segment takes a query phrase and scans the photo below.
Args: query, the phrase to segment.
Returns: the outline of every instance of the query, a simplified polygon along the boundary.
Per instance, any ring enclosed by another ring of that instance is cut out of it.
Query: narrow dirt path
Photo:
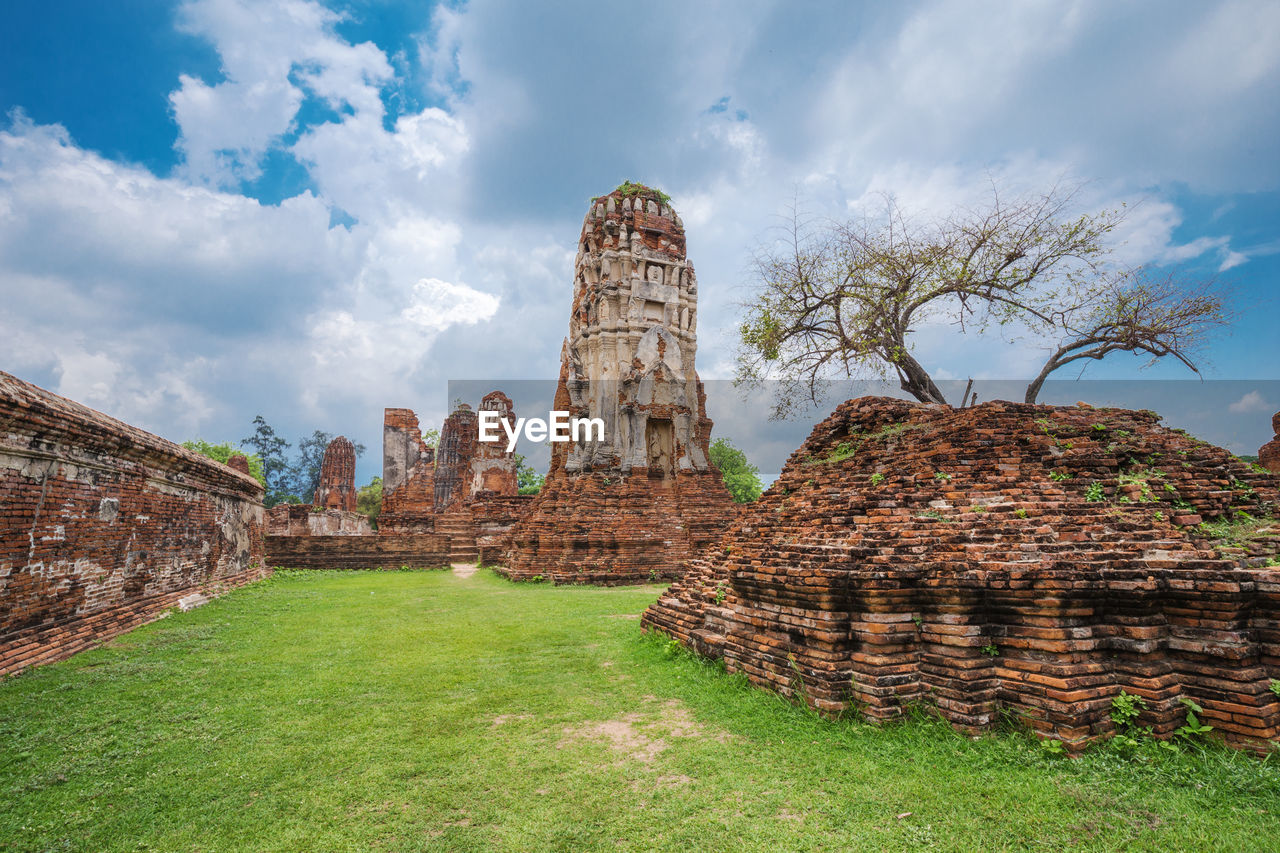
[[[478,564],[456,563],[451,563],[452,572],[459,577],[466,578],[475,574],[478,570]]]

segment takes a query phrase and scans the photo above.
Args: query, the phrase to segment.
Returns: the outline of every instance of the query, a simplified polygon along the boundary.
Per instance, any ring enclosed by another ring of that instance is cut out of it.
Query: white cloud
[[[324,123],[304,133],[290,151],[307,167],[323,196],[331,203],[363,221],[393,222],[406,212],[448,208],[454,183],[453,170],[469,148],[469,140],[463,124],[439,109],[430,108],[419,113],[399,117],[392,131],[385,130],[380,116],[355,115],[339,123]]]
[[[1259,413],[1270,413],[1277,409],[1275,405],[1265,399],[1257,390],[1247,392],[1238,400],[1230,404],[1228,408],[1231,412],[1236,414]]]
[[[0,316],[0,360],[51,377],[52,389],[146,428],[181,437],[200,431],[205,421],[233,415],[231,406],[286,406],[291,395],[316,418],[333,418],[335,400],[376,411],[406,378],[420,372],[437,337],[453,325],[473,326],[494,316],[500,298],[460,283],[458,223],[425,214],[433,171],[464,155],[467,139],[457,123],[436,109],[399,119],[393,131],[364,126],[359,115],[326,127],[366,134],[388,155],[351,171],[366,184],[366,196],[353,195],[350,204],[363,218],[353,227],[330,227],[330,197],[305,193],[271,207],[241,195],[191,183],[186,174],[161,179],[145,169],[111,161],[77,146],[63,127],[35,125],[20,115],[0,135],[0,275],[11,312]],[[357,159],[355,150],[337,147],[316,156],[328,168]],[[237,379],[254,375],[262,385],[248,389]]]
[[[465,78],[459,64],[459,55],[463,42],[463,28],[466,18],[462,11],[441,4],[433,11],[430,31],[418,39],[419,57],[427,73],[428,79],[427,89],[434,95],[456,103],[459,87],[464,84]]]
[[[1172,235],[1183,223],[1183,212],[1172,203],[1158,198],[1138,198],[1127,210],[1125,220],[1113,235],[1118,244],[1117,260],[1133,265],[1151,264],[1176,265],[1209,255],[1218,257],[1220,273],[1248,261],[1249,255],[1231,248],[1229,235],[1203,235],[1178,244]],[[1109,206],[1113,208],[1117,207],[1117,202],[1112,201]]]
[[[170,95],[170,102],[182,133],[177,144],[185,156],[184,173],[193,180],[215,186],[228,186],[259,176],[261,158],[292,126],[295,115],[308,93],[322,100],[332,109],[351,109],[356,116],[382,117],[379,86],[392,78],[393,72],[383,53],[370,43],[351,46],[334,35],[332,29],[342,16],[314,2],[287,0],[259,4],[244,0],[190,0],[179,9],[179,25],[185,32],[209,39],[218,50],[225,80],[212,85],[183,74],[179,88]]]
[[[759,174],[767,155],[766,142],[756,126],[747,118],[735,118],[726,113],[705,115],[703,123],[694,133],[694,139],[715,151],[719,155],[727,155],[735,164],[738,179],[749,179]]]

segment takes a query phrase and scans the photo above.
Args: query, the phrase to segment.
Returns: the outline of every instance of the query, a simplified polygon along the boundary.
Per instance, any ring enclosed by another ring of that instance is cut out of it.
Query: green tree
[[[378,517],[381,509],[383,493],[383,485],[381,476],[374,476],[368,484],[359,488],[357,492],[357,511],[368,517],[372,526],[376,529]]]
[[[283,502],[299,502],[298,498],[290,492],[289,480],[291,471],[285,452],[291,445],[277,434],[260,414],[253,419],[254,432],[241,442],[242,446],[250,447],[260,460],[265,492],[264,505],[269,508]]]
[[[335,435],[316,429],[311,436],[298,439],[298,458],[290,466],[288,483],[290,491],[304,503],[312,501],[319,485],[324,453]],[[357,460],[366,449],[362,443],[353,443]]]
[[[263,471],[261,458],[255,453],[249,453],[245,454],[228,442],[213,444],[201,439],[195,439],[182,442],[183,447],[201,454],[222,464],[226,464],[234,453],[242,453],[248,461],[249,473],[265,487],[266,483]]]
[[[1048,374],[1078,359],[1100,359],[1112,351],[1142,352],[1155,360],[1171,354],[1195,371],[1193,352],[1208,330],[1225,323],[1224,298],[1209,281],[1154,281],[1144,269],[1127,269],[1110,261],[1109,235],[1124,218],[1123,210],[1074,216],[1074,190],[1056,185],[1044,193],[1005,199],[994,186],[989,203],[933,218],[907,213],[887,194],[881,215],[840,223],[813,224],[794,212],[785,238],[756,257],[757,287],[746,303],[739,336],[738,380],[749,383],[768,378],[777,380],[774,416],[785,416],[806,401],[815,401],[824,380],[867,373],[897,378],[902,389],[922,402],[947,403],[944,395],[911,350],[912,335],[920,324],[951,323],[962,332],[996,327],[1034,335],[1050,352],[1042,372],[1026,391],[1032,402]]]
[[[527,464],[524,458],[520,453],[514,455],[517,466],[517,479],[518,495],[531,495],[539,493],[545,481],[545,477]]]
[[[744,453],[735,447],[725,438],[717,438],[710,446],[710,460],[720,472],[724,483],[736,503],[746,503],[754,501],[761,495],[763,488],[757,467],[750,464]]]

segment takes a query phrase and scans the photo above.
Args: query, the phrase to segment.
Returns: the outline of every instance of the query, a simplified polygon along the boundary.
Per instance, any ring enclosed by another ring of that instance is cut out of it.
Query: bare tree
[[[1040,372],[1027,388],[1024,402],[1035,403],[1044,382],[1051,373],[1073,362],[1085,359],[1100,360],[1115,351],[1144,353],[1150,356],[1147,366],[1169,355],[1199,375],[1200,370],[1195,362],[1208,334],[1213,328],[1227,325],[1231,318],[1225,306],[1225,295],[1212,281],[1182,285],[1171,276],[1155,281],[1147,279],[1142,269],[1113,276],[1091,292],[1092,301],[1062,315],[1057,327],[1061,336]]]
[[[1154,307],[1134,315],[1124,294],[1155,293],[1133,275],[1118,275],[1105,264],[1110,251],[1105,238],[1123,218],[1121,210],[1070,216],[1075,189],[1056,185],[1042,194],[1005,200],[994,186],[987,205],[922,222],[906,214],[892,196],[884,196],[884,214],[851,222],[813,224],[794,212],[784,239],[756,257],[757,284],[740,327],[738,381],[779,380],[774,415],[791,412],[805,396],[814,401],[822,380],[867,373],[896,377],[902,389],[924,402],[947,403],[933,378],[911,352],[910,338],[919,323],[949,320],[963,332],[1013,324],[1059,340],[1058,349],[1037,382],[1067,362],[1121,348],[1123,319],[1110,331],[1112,348],[1098,351],[1105,317],[1130,318],[1129,333],[1137,320],[1148,321]],[[1164,330],[1135,336],[1147,344],[1128,347],[1160,357],[1168,353],[1182,357],[1206,327],[1205,303],[1182,304],[1170,282],[1159,301]]]

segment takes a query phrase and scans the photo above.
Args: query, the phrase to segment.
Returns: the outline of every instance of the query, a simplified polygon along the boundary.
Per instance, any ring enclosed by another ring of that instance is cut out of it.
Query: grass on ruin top
[[[1185,849],[1267,850],[1280,835],[1280,766],[1212,746],[1172,755],[1153,749],[1131,758],[1105,748],[1075,760],[1047,757],[1033,740],[1015,732],[973,740],[927,718],[879,729],[854,721],[824,721],[640,631],[635,617],[659,594],[658,586],[608,589],[515,585],[485,570],[464,579],[448,572],[286,573],[125,635],[107,646],[0,683],[0,850],[644,850]]]
[[[669,195],[659,189],[637,182],[626,180],[612,191],[618,193],[624,198],[650,194],[654,195],[662,204],[670,204],[671,198]]]

